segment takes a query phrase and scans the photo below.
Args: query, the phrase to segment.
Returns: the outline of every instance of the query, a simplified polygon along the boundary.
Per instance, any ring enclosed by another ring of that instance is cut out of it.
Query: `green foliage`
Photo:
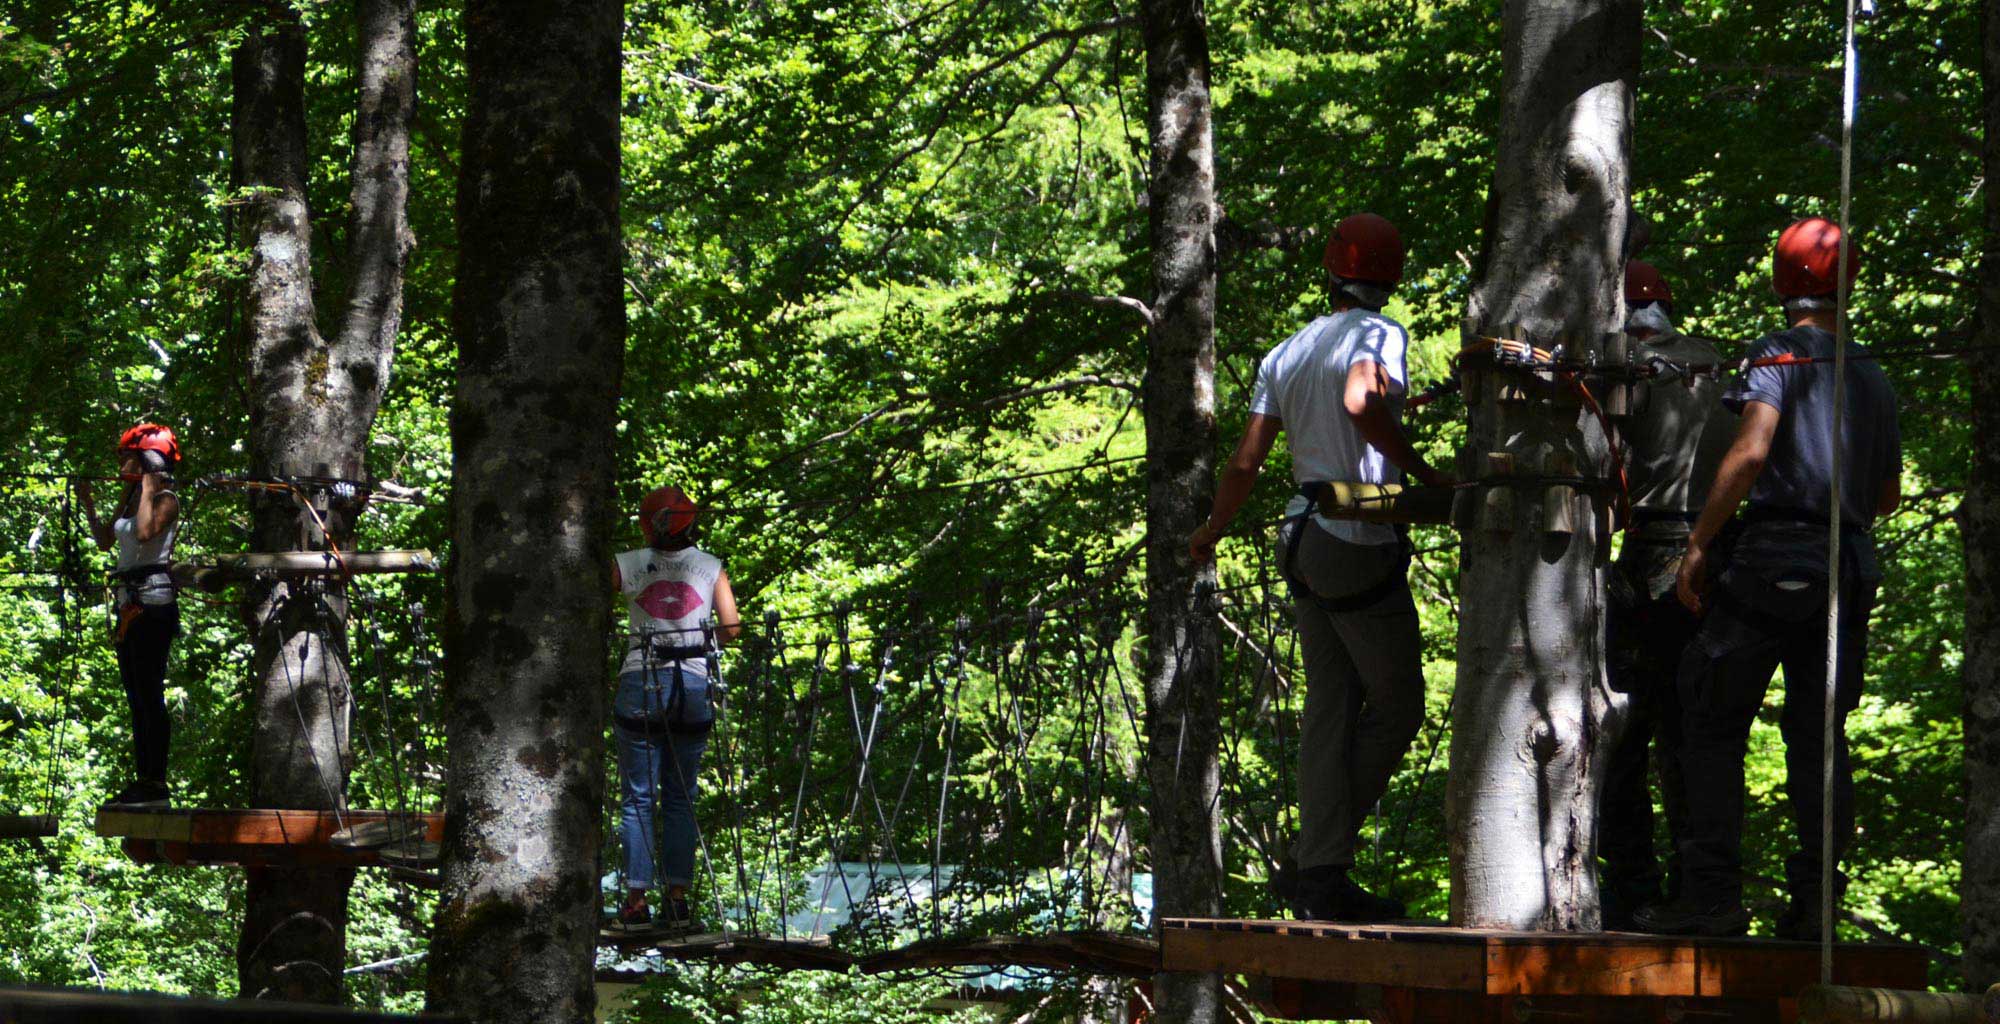
[[[1104,602],[1137,600],[1143,477],[1136,462],[1002,483],[980,482],[1144,453],[1136,398],[1145,360],[1142,324],[1129,311],[1079,297],[1148,295],[1143,61],[1135,26],[1093,29],[1127,10],[1109,3],[688,4],[633,0],[627,10],[624,145],[630,332],[619,447],[627,500],[671,479],[713,507],[706,544],[726,557],[750,621],[856,601],[856,631],[981,615],[1072,584],[1079,561]],[[240,468],[246,427],[234,302],[244,260],[229,232],[228,55],[248,6],[34,1],[0,14],[0,413],[10,471],[107,472],[109,439],[141,415],[174,423],[191,455],[187,476]],[[1392,216],[1410,241],[1412,273],[1393,311],[1413,326],[1419,381],[1444,373],[1474,267],[1497,122],[1499,8],[1460,1],[1211,2],[1218,199],[1222,207],[1216,405],[1225,436],[1241,428],[1257,359],[1321,308],[1316,229],[1357,208]],[[46,849],[0,846],[0,980],[230,992],[239,883],[233,871],[138,868],[89,831],[89,808],[122,783],[129,734],[98,607],[71,590],[66,634],[49,591],[0,592],[0,808],[57,808],[65,831]],[[1762,277],[1774,232],[1794,216],[1835,210],[1839,27],[1823,7],[1700,0],[1650,8],[1633,176],[1683,327],[1739,346],[1777,324]],[[1952,518],[1968,460],[1965,376],[1952,362],[1897,362],[1912,504],[1880,528],[1888,567],[1866,700],[1852,721],[1862,820],[1851,903],[1877,931],[1954,949],[1962,747],[1958,734],[1961,558]],[[1869,260],[1854,315],[1867,342],[1951,344],[1967,336],[1978,251],[1976,9],[1946,0],[1897,0],[1865,29],[1854,216]],[[465,90],[456,4],[423,12],[410,219],[417,237],[394,376],[370,449],[372,471],[447,496],[456,143]],[[1283,592],[1232,589],[1270,577],[1267,540],[1248,529],[1224,544],[1229,693],[1225,773],[1231,908],[1267,915],[1289,834],[1299,672]],[[349,640],[362,664],[356,801],[434,800],[440,723],[406,608],[441,596],[432,583],[385,585]],[[191,603],[171,679],[181,801],[241,800],[248,654],[233,607]],[[632,1020],[890,1019],[938,993],[936,986],[800,974],[736,995],[745,975],[697,970],[648,983]],[[308,95],[319,305],[338,308],[352,108],[352,28],[345,5],[311,3]],[[1385,801],[1362,869],[1432,915],[1446,906],[1441,804],[1449,735],[1428,726]],[[357,886],[348,948],[356,966],[422,952],[429,896],[374,874]],[[1456,538],[1428,529],[1417,535],[1431,713],[1442,723],[1455,669]],[[0,567],[47,585],[55,556],[21,554],[36,526],[61,534],[60,485],[8,481],[0,494]],[[1772,879],[1790,839],[1774,713],[1753,738],[1750,864]],[[246,518],[236,495],[189,493],[187,550],[240,550]],[[370,513],[365,545],[444,547],[445,501]],[[778,797],[798,766],[776,749],[738,769],[749,807]],[[354,978],[359,1003],[414,1008],[421,967]],[[1413,422],[1432,456],[1451,454],[1463,431],[1449,399]],[[996,863],[1051,864],[1046,833],[1023,833],[987,851]],[[1269,523],[1284,502],[1283,451],[1242,521]],[[990,751],[961,765],[969,792],[1003,798],[1002,768]],[[1079,721],[1051,673],[1036,691],[1056,729]],[[1029,755],[1063,793],[1084,799],[1054,746]],[[1293,229],[1278,247],[1236,245],[1244,229]],[[992,680],[972,680],[967,707],[994,696]],[[703,816],[725,817],[724,788],[712,787]],[[1102,807],[1138,800],[1131,776]]]

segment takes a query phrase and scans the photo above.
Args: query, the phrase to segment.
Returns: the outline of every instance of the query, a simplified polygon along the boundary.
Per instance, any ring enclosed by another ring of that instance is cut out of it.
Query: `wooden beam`
[[[1696,995],[1741,998],[1791,998],[1819,980],[1821,951],[1817,944],[1754,938],[1702,939],[1697,946]],[[1927,985],[1929,957],[1920,947],[1905,944],[1843,943],[1834,947],[1834,981],[1838,985],[1921,990]]]
[[[1496,995],[1584,996],[1691,995],[1696,992],[1696,952],[1693,947],[1679,943],[1635,942],[1540,941],[1493,937],[1486,942],[1486,992]]]
[[[258,1024],[263,1021],[290,1024],[458,1024],[467,1018],[432,1014],[414,1016],[356,1012],[324,1005],[261,1000],[224,1000],[58,988],[0,989],[0,1020],[13,1024]]]
[[[58,834],[58,821],[55,815],[0,815],[0,840],[52,838]]]
[[[1833,985],[1814,985],[1805,989],[1799,1000],[1801,1024],[1877,1024],[1881,1022],[1901,1022],[1905,1024],[1993,1024],[1986,1010],[1986,999],[1981,995]]]
[[[437,572],[440,565],[431,551],[419,549],[346,552],[336,558],[331,552],[307,551],[247,553],[217,557],[211,561],[175,563],[171,570],[173,577],[183,585],[215,592],[225,586],[271,575],[295,577]]]
[[[348,826],[406,819],[421,824],[426,840],[437,841],[442,838],[443,815],[438,813],[408,813],[375,809],[334,811],[282,809],[237,809],[127,808],[107,806],[98,810],[95,831],[101,836],[207,844],[250,845],[333,845],[334,833]]]
[[[280,809],[158,809],[103,807],[98,812],[95,831],[100,835],[124,839],[123,849],[135,862],[195,866],[234,865],[271,866],[414,866],[392,855],[394,849],[345,845],[334,842],[336,832],[360,824],[388,821],[408,821],[421,830],[426,843],[441,841],[444,816],[436,813],[403,814],[384,810],[319,811]]]
[[[1166,969],[1212,971],[1268,977],[1420,989],[1476,991],[1490,996],[1683,998],[1765,1001],[1789,1000],[1818,980],[1819,951],[1815,944],[1744,938],[1709,939],[1618,933],[1534,933],[1398,925],[1362,926],[1314,922],[1166,919],[1162,921],[1162,956]],[[1928,957],[1920,947],[1904,944],[1840,944],[1835,951],[1835,980],[1842,985],[1921,990],[1927,977]]]

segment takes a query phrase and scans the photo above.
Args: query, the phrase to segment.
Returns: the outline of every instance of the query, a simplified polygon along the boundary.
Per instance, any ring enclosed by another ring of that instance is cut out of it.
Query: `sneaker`
[[[653,920],[649,906],[643,902],[629,903],[619,909],[606,924],[606,930],[613,932],[638,932],[650,930],[653,926]]]
[[[1294,915],[1301,920],[1362,923],[1396,920],[1408,916],[1403,902],[1373,894],[1354,882],[1345,868],[1314,868],[1301,872],[1293,907]]]
[[[170,791],[165,782],[141,779],[129,784],[103,806],[127,808],[164,808],[170,806]]]
[[[1638,910],[1633,916],[1635,926],[1641,931],[1667,935],[1690,935],[1716,937],[1747,935],[1750,913],[1735,900],[1701,901],[1684,897],[1672,903],[1649,905]]]
[[[692,931],[695,927],[689,902],[685,897],[668,897],[663,903],[659,924],[662,929],[681,932]]]

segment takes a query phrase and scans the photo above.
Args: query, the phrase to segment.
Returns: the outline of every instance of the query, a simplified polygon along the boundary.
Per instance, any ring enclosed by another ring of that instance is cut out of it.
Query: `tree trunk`
[[[1603,667],[1602,571],[1608,540],[1606,495],[1526,485],[1463,491],[1459,524],[1463,534],[1458,674],[1448,799],[1453,921],[1460,925],[1555,930],[1593,930],[1600,922],[1594,873],[1597,772],[1616,714]],[[1578,357],[1619,327],[1633,90],[1639,68],[1641,9],[1637,0],[1510,0],[1505,4],[1501,127],[1482,272],[1469,306],[1468,327],[1489,337],[1517,329],[1544,349],[1562,341]],[[1474,370],[1468,448],[1462,467],[1471,478],[1504,472],[1503,452],[1522,475],[1610,477],[1607,438],[1567,384],[1514,371]],[[1526,401],[1501,401],[1509,385],[1526,387]]]
[[[1155,916],[1214,916],[1220,912],[1222,868],[1215,802],[1220,784],[1216,625],[1197,584],[1212,585],[1214,575],[1191,561],[1186,540],[1203,519],[1212,489],[1216,438],[1213,382],[1215,275],[1213,146],[1205,17],[1199,0],[1148,0],[1142,5],[1151,172],[1149,202],[1153,297],[1144,403],[1147,441],[1147,744],[1151,788],[1150,851],[1155,880]],[[1157,1019],[1202,1024],[1219,1018],[1220,975],[1175,973],[1155,978]]]
[[[621,4],[615,0],[546,0],[535,4],[474,0],[465,13],[469,91],[458,199],[460,257],[453,309],[460,361],[452,418],[454,466],[446,650],[447,799],[441,895],[432,947],[429,1005],[483,1022],[588,1021],[594,1005],[593,968],[598,929],[600,830],[610,613],[615,428],[625,332],[619,211]]]
[[[1967,822],[1961,893],[1965,938],[1964,974],[1969,985],[1978,990],[2000,982],[2000,588],[2000,481],[2000,361],[1990,349],[2000,346],[2000,196],[1990,184],[2000,172],[2000,0],[1986,0],[1983,6],[1984,164],[1986,181],[1976,345],[1987,350],[1971,356],[1974,460],[1960,518],[1966,567],[1965,716],[1964,720],[1967,785]]]
[[[359,0],[358,111],[352,156],[351,293],[342,330],[330,344],[317,330],[312,292],[311,234],[306,199],[308,164],[304,110],[305,31],[294,11],[276,7],[251,30],[232,57],[234,180],[246,199],[238,220],[240,243],[251,253],[244,311],[252,473],[363,477],[366,441],[381,400],[400,318],[402,271],[411,243],[406,220],[408,127],[413,112],[415,59],[412,0]],[[253,806],[316,809],[344,806],[352,701],[346,664],[346,595],[338,579],[309,582],[259,582],[246,588],[242,611],[255,645],[250,797]],[[340,1002],[349,869],[250,868],[238,959],[240,991],[248,997]],[[323,494],[312,496],[316,516],[287,496],[252,497],[254,551],[346,548],[357,508]]]

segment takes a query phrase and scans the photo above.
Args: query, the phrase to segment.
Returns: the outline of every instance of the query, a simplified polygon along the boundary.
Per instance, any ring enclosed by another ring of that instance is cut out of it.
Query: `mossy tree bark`
[[[1147,371],[1143,392],[1147,441],[1147,740],[1151,793],[1149,852],[1155,877],[1155,916],[1215,916],[1220,910],[1222,868],[1215,799],[1220,785],[1216,624],[1196,584],[1214,581],[1212,572],[1192,562],[1186,540],[1206,516],[1215,463],[1214,327],[1216,274],[1214,169],[1206,21],[1200,0],[1149,0],[1141,6],[1151,153],[1150,224],[1153,288]],[[1219,975],[1177,974],[1157,975],[1154,992],[1158,1019],[1201,1024],[1219,1019],[1221,991]]]
[[[464,13],[469,91],[458,196],[460,253],[453,311],[460,359],[451,425],[454,463],[446,648],[447,799],[442,887],[430,960],[429,1005],[483,1022],[585,1021],[593,1012],[610,619],[615,431],[625,332],[619,208],[622,5],[616,0],[474,0]]]
[[[1463,532],[1458,674],[1447,803],[1454,924],[1548,930],[1593,930],[1599,921],[1594,865],[1597,773],[1617,711],[1604,674],[1602,598],[1608,530],[1605,493],[1524,486],[1465,491],[1458,521]],[[1503,13],[1502,118],[1481,271],[1468,311],[1468,328],[1490,337],[1516,328],[1544,349],[1561,340],[1575,356],[1620,327],[1622,267],[1628,214],[1631,119],[1641,46],[1641,4],[1635,0],[1507,0]],[[1473,370],[1466,475],[1512,471],[1529,475],[1611,477],[1607,439],[1572,387],[1548,376]]]
[[[357,0],[357,109],[352,141],[345,308],[333,335],[322,335],[314,308],[304,84],[307,36],[295,10],[281,6],[262,9],[232,58],[233,180],[240,193],[234,228],[250,259],[242,301],[252,474],[364,477],[366,444],[384,391],[400,323],[404,266],[414,242],[407,223],[408,149],[416,67],[413,0]],[[347,603],[343,584],[332,580],[311,583],[263,581],[248,584],[241,611],[254,639],[254,727],[249,776],[253,806],[320,809],[344,806],[352,699],[345,660]],[[238,948],[239,983],[244,996],[328,1002],[341,1000],[349,870],[253,868],[248,871],[246,912]],[[267,551],[347,547],[358,506],[318,495],[316,515],[288,496],[253,497],[253,549]]]

